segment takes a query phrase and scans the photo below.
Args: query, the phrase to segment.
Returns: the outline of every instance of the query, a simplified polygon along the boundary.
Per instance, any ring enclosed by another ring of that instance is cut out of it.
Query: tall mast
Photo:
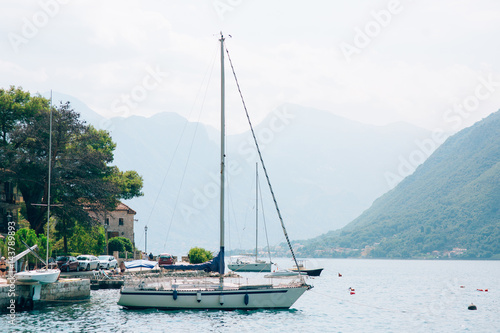
[[[256,242],[255,253],[256,261],[257,263],[258,255],[258,191],[259,187],[258,178],[258,163],[256,163]]]
[[[224,38],[222,32],[220,33],[221,57],[221,170],[220,193],[220,251],[219,256],[220,258],[219,267],[220,280],[222,284],[223,275],[225,270],[224,257],[224,185],[225,163],[225,86],[224,63]]]
[[[47,241],[46,250],[46,265],[48,265],[49,250],[49,242],[50,220],[50,213],[51,191],[51,171],[52,137],[52,90],[51,93],[50,104],[49,115],[50,113],[49,120],[49,147],[48,170],[48,192],[47,197],[48,195],[47,202],[47,232],[46,243]],[[46,267],[48,270],[48,266]]]

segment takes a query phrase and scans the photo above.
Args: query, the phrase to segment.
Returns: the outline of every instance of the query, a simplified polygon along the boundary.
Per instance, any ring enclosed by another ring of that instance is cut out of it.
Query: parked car
[[[90,255],[81,255],[76,258],[79,263],[80,270],[88,270],[86,271],[93,270],[98,270],[100,266],[100,262],[98,258],[96,256]]]
[[[159,255],[158,264],[159,266],[164,265],[170,265],[174,264],[174,258],[171,254],[165,253],[163,253]]]
[[[51,269],[58,268],[58,266],[56,260],[54,258],[50,257],[48,260],[48,268]]]
[[[65,272],[74,271],[79,271],[79,263],[74,256],[60,256],[56,258],[56,261],[57,265],[61,271],[67,271]]]
[[[112,268],[116,268],[118,264],[116,259],[112,256],[110,255],[102,255],[98,257],[100,263],[99,267],[102,268],[108,269]]]

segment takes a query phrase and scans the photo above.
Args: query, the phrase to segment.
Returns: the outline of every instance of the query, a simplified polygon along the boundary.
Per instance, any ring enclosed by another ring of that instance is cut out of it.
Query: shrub
[[[194,264],[201,263],[208,261],[212,259],[213,259],[213,254],[209,251],[202,248],[195,247],[190,249],[188,255],[190,263]]]

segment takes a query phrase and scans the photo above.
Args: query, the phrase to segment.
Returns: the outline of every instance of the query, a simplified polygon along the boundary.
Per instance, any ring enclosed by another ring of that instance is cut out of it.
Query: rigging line
[[[283,231],[288,245],[297,268],[300,274],[300,269],[294,252],[287,233],[281,213],[279,209],[277,201],[273,190],[270,181],[267,170],[265,166],[261,152],[247,109],[236,75],[229,53],[228,49],[226,47],[226,51],[228,58],[233,74],[241,99],[246,115],[250,128],[259,157],[262,167],[264,171],[269,188],[274,202],[281,225]],[[303,276],[299,274],[301,281],[305,283]]]
[[[212,61],[212,65],[207,68],[207,71],[198,92],[199,95],[202,86],[208,73],[208,79],[206,84],[205,91],[203,98],[201,102],[201,108],[200,108],[193,136],[192,137],[190,146],[185,166],[179,187],[176,200],[173,209],[163,248],[165,248],[173,222],[174,217],[177,205],[179,200],[180,194],[187,169],[192,151],[193,146],[194,142],[200,122],[202,112],[208,91],[209,83],[211,80],[216,58],[217,52],[214,52],[214,56]],[[194,103],[192,109],[194,111]],[[186,126],[190,122],[186,122]],[[191,110],[190,116],[192,112]]]
[[[259,186],[259,193],[261,204],[262,218],[263,220],[266,237],[267,246],[270,263],[272,264],[272,260],[271,255],[269,241],[267,229],[266,218],[265,220],[264,206],[262,194],[261,186]]]
[[[234,216],[234,225],[235,223],[236,234],[238,241],[239,250],[242,250],[241,236],[239,231],[240,231],[238,223],[236,216],[236,213],[233,212]],[[247,226],[248,216],[249,209],[245,209],[245,215],[243,219],[243,228],[240,230],[244,231],[245,230]],[[234,208],[234,203],[231,196],[230,197],[231,203],[233,211],[235,211]],[[253,187],[253,182],[250,189],[251,190],[244,193],[249,193],[252,191]],[[229,193],[231,190],[230,186],[227,187]],[[230,246],[229,249],[236,250]],[[228,237],[230,242],[232,237]],[[228,173],[228,179],[230,176]],[[228,196],[232,194],[228,193]],[[229,179],[227,180],[230,181]]]
[[[189,124],[189,119],[194,110],[194,106],[199,95],[204,81],[210,67],[207,70],[203,79],[192,107],[191,108],[188,118],[182,129],[181,134],[175,148],[171,159],[162,181],[156,197],[151,208],[150,213],[146,221],[145,227],[148,225],[152,215],[161,193],[167,177],[169,173],[176,155],[181,142],[188,124]]]

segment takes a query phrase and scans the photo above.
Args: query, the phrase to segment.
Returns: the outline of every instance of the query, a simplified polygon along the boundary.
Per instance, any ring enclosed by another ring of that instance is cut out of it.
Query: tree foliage
[[[37,235],[32,229],[26,228],[20,228],[15,235],[15,253],[18,254],[23,251],[27,249],[23,242],[30,247],[37,245],[38,249],[34,251],[44,260],[46,259],[47,239],[45,235],[41,234]],[[23,259],[28,261],[31,265],[32,264],[39,262],[37,258],[29,252]],[[49,242],[49,257],[51,256],[52,248],[52,242]]]
[[[189,262],[192,264],[202,263],[210,260],[213,259],[213,255],[210,251],[203,249],[205,248],[194,247],[189,250],[188,254]]]
[[[88,213],[93,210],[99,217],[104,211],[114,209],[119,199],[128,199],[142,195],[142,178],[134,171],[121,171],[115,166],[110,165],[113,161],[113,153],[116,146],[106,131],[98,130],[82,121],[79,114],[72,109],[69,103],[62,103],[51,110],[49,100],[39,96],[33,96],[19,88],[12,87],[8,90],[0,89],[0,180],[14,182],[22,193],[26,206],[26,217],[35,233],[41,233],[46,222],[47,205],[38,207],[37,204],[46,204],[48,200],[48,185],[50,122],[50,111],[52,111],[51,187],[51,211],[61,219],[72,222],[78,221],[79,225],[89,228],[96,223]]]
[[[68,240],[68,245],[72,252],[77,252],[83,254],[91,254],[98,255],[103,253],[106,244],[105,241],[105,229],[101,226],[91,226],[89,231],[89,228],[84,226],[77,222],[73,228],[73,232],[71,236]]]
[[[108,240],[108,249],[109,253],[113,253],[115,251],[124,252],[126,251],[131,252],[135,249],[132,243],[128,238],[122,237],[113,237]]]

